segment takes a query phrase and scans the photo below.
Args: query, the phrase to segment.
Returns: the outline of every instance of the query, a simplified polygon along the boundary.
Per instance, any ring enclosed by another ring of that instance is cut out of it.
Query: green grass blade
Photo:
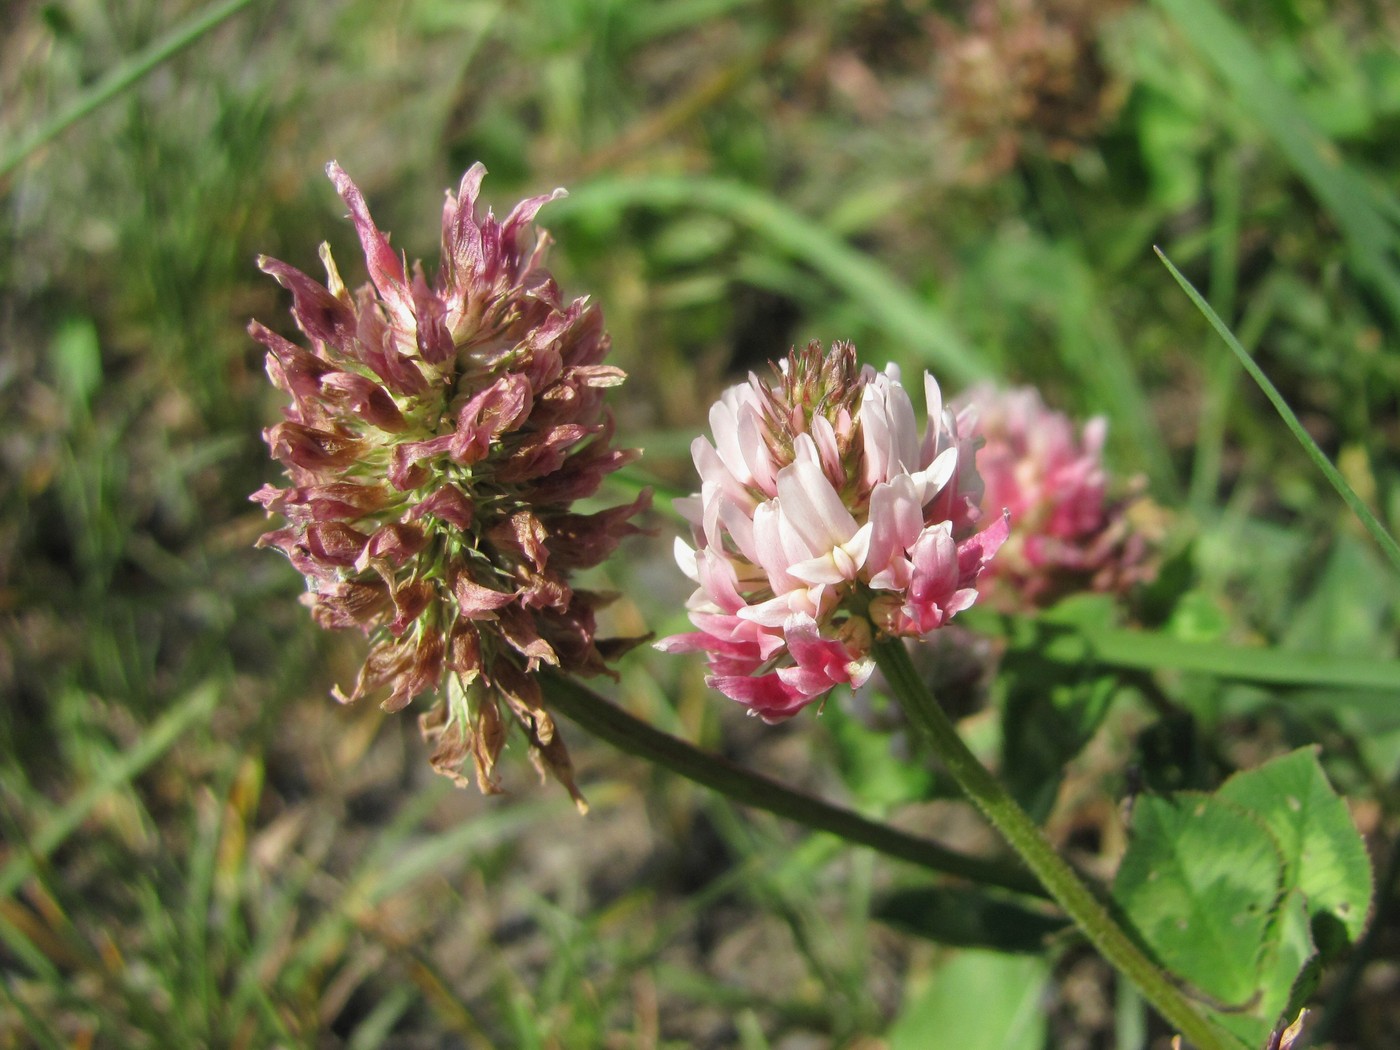
[[[139,81],[169,59],[250,4],[253,0],[224,0],[206,8],[118,65],[72,101],[69,105],[11,147],[0,153],[0,178],[4,178],[41,147]]]
[[[11,988],[10,979],[0,980],[0,989],[4,992],[5,998],[10,1004],[24,1023],[24,1034],[27,1039],[32,1040],[32,1045],[48,1050],[63,1050],[72,1043],[67,1043],[55,1032],[48,1019],[40,1016]]]
[[[1375,190],[1359,170],[1345,162],[1337,147],[1314,126],[1295,97],[1272,74],[1262,54],[1239,27],[1212,0],[1156,0],[1158,4],[1227,85],[1232,88],[1234,101],[1261,126],[1324,207],[1334,216],[1345,237],[1359,272],[1386,301],[1393,315],[1400,317],[1400,276],[1391,257],[1397,232],[1392,221],[1397,205]]]
[[[990,376],[991,370],[938,307],[914,294],[887,268],[855,249],[815,221],[795,211],[769,195],[733,181],[700,176],[651,176],[599,180],[571,190],[569,197],[551,205],[545,216],[562,218],[592,210],[615,211],[634,206],[664,209],[699,207],[731,219],[765,239],[767,243],[805,262],[860,305],[890,337],[913,349],[942,371],[940,377],[962,385]]]
[[[1360,498],[1303,427],[1295,414],[1272,383],[1220,318],[1189,281],[1185,278],[1160,249],[1154,248],[1158,256],[1184,291],[1238,358],[1245,369],[1272,403],[1288,428],[1317,467],[1325,476],[1398,571],[1400,571],[1400,546]]]
[[[1073,646],[1087,645],[1091,659],[1113,667],[1140,670],[1173,670],[1203,673],[1229,679],[1267,685],[1298,687],[1309,686],[1400,694],[1400,661],[1372,661],[1297,652],[1275,648],[1259,648],[1183,641],[1158,634],[1121,629],[1090,630],[1074,638]],[[1047,646],[1047,656],[1070,655],[1070,649],[1057,650],[1058,639]],[[1083,658],[1081,648],[1075,658]]]
[[[373,1050],[384,1045],[389,1041],[395,1027],[417,1000],[417,992],[410,984],[393,985],[385,992],[383,997],[357,1026],[345,1045],[347,1050]]]
[[[22,852],[17,852],[0,870],[0,898],[11,895],[34,870],[36,864],[47,858],[75,831],[109,793],[132,780],[166,751],[189,729],[212,714],[219,696],[218,686],[211,682],[199,686],[152,725],[138,743],[117,757],[100,775],[41,826]]]

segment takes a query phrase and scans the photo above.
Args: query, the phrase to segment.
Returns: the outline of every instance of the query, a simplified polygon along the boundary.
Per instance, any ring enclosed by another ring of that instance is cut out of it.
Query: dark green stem
[[[765,811],[939,873],[1035,896],[1045,895],[1038,881],[1023,869],[964,854],[866,818],[790,788],[773,779],[748,770],[650,726],[570,678],[551,672],[541,674],[550,710],[563,715],[593,735],[630,754],[645,759],[741,803]]]
[[[1001,784],[969,750],[916,671],[901,640],[888,637],[876,643],[874,650],[877,664],[906,713],[971,801],[975,803],[1102,955],[1129,979],[1162,1016],[1199,1050],[1229,1050],[1231,1043],[1190,1003],[1163,972],[1136,945],[1082,879],[1054,849],[1037,826]]]

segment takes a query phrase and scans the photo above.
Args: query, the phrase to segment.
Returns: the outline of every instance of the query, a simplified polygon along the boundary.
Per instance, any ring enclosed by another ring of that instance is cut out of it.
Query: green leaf
[[[1216,1002],[1233,1007],[1245,1007],[1255,997],[1259,984],[1259,965],[1283,891],[1284,863],[1281,851],[1264,823],[1241,806],[1202,794],[1184,793],[1168,798],[1142,796],[1134,804],[1130,843],[1114,884],[1113,895],[1160,962]]]
[[[1307,901],[1303,893],[1294,887],[1288,893],[1278,912],[1277,932],[1262,961],[1262,999],[1255,1012],[1267,1025],[1266,1032],[1271,1031],[1278,1021],[1294,1019],[1316,986],[1320,965],[1320,958],[1312,935]]]
[[[1175,640],[1191,644],[1207,644],[1216,643],[1226,636],[1230,626],[1229,617],[1215,598],[1200,591],[1192,591],[1183,595],[1173,610],[1165,632]]]
[[[1276,921],[1259,964],[1260,987],[1246,1009],[1208,1009],[1211,1019],[1252,1047],[1263,1046],[1280,1021],[1294,1018],[1315,985],[1318,971],[1318,956],[1310,934],[1305,900],[1296,890],[1288,892],[1277,912]]]
[[[1137,118],[1143,158],[1151,175],[1152,197],[1160,207],[1178,211],[1201,198],[1202,178],[1199,156],[1206,134],[1198,115],[1181,106],[1173,97],[1144,89],[1137,104]]]
[[[1103,673],[1092,666],[1054,664],[1034,652],[1011,651],[1004,660],[997,688],[1002,691],[1003,726],[1002,775],[1013,795],[1036,819],[1043,820],[1051,810],[1067,763],[1081,751],[1101,725],[1117,688],[1117,675]]]
[[[1038,822],[1050,814],[1067,763],[1083,749],[1102,723],[1117,688],[1118,676],[1092,661],[1079,633],[1112,625],[1117,614],[1113,601],[1102,595],[1081,595],[1066,599],[1036,619],[1012,623],[1013,641],[1003,660],[994,688],[1002,711],[1002,777],[1015,798]]]
[[[830,704],[823,712],[823,721],[838,752],[843,781],[863,805],[881,809],[930,797],[934,783],[933,771],[926,763],[911,761],[898,751],[908,749],[907,733],[901,733],[892,728],[902,723],[902,714],[894,702],[875,690],[866,690],[848,706],[865,705],[865,713],[857,715],[842,704]]]
[[[50,351],[58,387],[62,392],[72,415],[87,415],[92,399],[103,380],[100,346],[97,330],[90,317],[72,317],[63,321],[51,340]]]
[[[1286,885],[1297,888],[1306,898],[1309,918],[1323,955],[1331,955],[1360,936],[1370,909],[1373,881],[1368,855],[1344,802],[1333,790],[1321,768],[1315,747],[1300,749],[1229,779],[1216,795],[1246,808],[1265,822],[1283,853]]]
[[[980,890],[939,887],[921,887],[893,892],[877,902],[873,911],[875,917],[914,935],[949,946],[988,949],[1000,952],[1034,954],[1042,952],[1047,938],[1065,929],[1068,919],[996,897]]]
[[[1043,958],[1031,956],[1009,956],[995,952],[963,951],[933,974],[925,989],[907,998],[903,1010],[888,1032],[889,1050],[924,1050],[932,1046],[956,1047],[960,1050],[1024,1050],[1044,1046],[1049,1032],[1041,996],[1051,969]]]

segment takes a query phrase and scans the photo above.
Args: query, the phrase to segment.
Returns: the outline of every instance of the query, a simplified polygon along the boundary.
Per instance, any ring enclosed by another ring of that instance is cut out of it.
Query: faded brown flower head
[[[588,514],[573,511],[573,501],[595,494],[603,478],[639,454],[611,447],[613,422],[603,403],[605,389],[623,382],[624,372],[603,362],[609,346],[600,310],[583,298],[566,301],[543,263],[548,236],[529,232],[537,211],[564,191],[523,200],[502,222],[475,207],[485,168],[474,164],[443,208],[441,268],[431,282],[418,262],[410,269],[376,226],[356,184],[333,162],[327,171],[348,208],[363,248],[371,282],[351,293],[324,244],[325,286],[290,265],[264,257],[258,264],[293,294],[292,313],[309,349],[252,322],[250,333],[268,349],[267,370],[274,384],[293,398],[285,419],[263,435],[291,482],[287,488],[264,487],[251,498],[288,522],[258,542],[281,550],[308,581],[304,601],[324,628],[359,628],[371,639],[367,659],[349,694],[333,692],[344,703],[387,688],[386,710],[400,710],[420,694],[437,693],[437,703],[419,719],[436,769],[463,784],[461,769],[470,758],[481,791],[498,792],[496,769],[511,719],[523,729],[536,765],[557,777],[581,805],[565,749],[532,673],[545,664],[569,673],[607,673],[606,660],[636,641],[595,638],[595,611],[605,598],[570,586],[571,571],[597,565],[636,527],[630,519],[649,505],[649,492],[630,504]]]
[[[1056,160],[1069,160],[1109,123],[1125,99],[1125,86],[1112,76],[1100,53],[1099,29],[1122,5],[1121,0],[967,0],[964,26],[942,18],[934,19],[934,46],[947,110],[961,136],[978,151],[966,174],[974,181],[990,180],[1012,168],[1025,153],[1043,153]]]

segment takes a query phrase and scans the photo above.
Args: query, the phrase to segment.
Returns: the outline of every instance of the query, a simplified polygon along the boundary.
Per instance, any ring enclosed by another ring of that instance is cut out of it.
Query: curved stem
[[[541,672],[549,709],[567,717],[591,734],[628,753],[650,761],[747,806],[763,810],[939,873],[1025,894],[1045,896],[1039,881],[1022,868],[964,854],[871,820],[791,788],[767,776],[753,772],[652,727],[568,677],[552,672]]]
[[[908,716],[965,792],[1040,880],[1048,892],[1074,920],[1098,951],[1134,984],[1167,1021],[1200,1050],[1230,1050],[1232,1043],[1185,998],[1163,971],[1142,952],[1068,863],[1057,853],[1034,822],[965,745],[952,724],[917,673],[901,640],[885,637],[873,647],[877,664]]]

